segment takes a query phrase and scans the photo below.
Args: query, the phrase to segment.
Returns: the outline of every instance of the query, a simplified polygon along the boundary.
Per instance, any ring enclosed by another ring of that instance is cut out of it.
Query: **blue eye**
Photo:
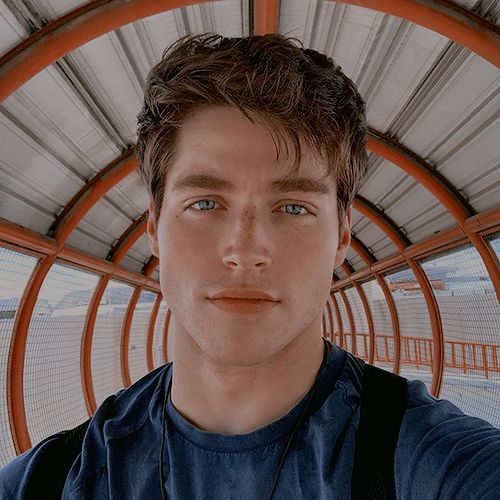
[[[191,205],[189,206],[191,207],[199,203],[205,203],[206,205],[207,201],[209,203],[217,203],[212,200],[206,199],[202,199],[204,200],[199,200],[195,202]],[[199,211],[206,211],[208,210],[202,209]]]
[[[199,209],[194,209],[197,211],[211,211],[207,205],[209,203],[218,204],[214,200],[206,199],[201,199],[191,204],[188,208],[191,208],[198,204],[201,204]],[[307,212],[305,213],[292,213],[288,211],[284,211],[288,215],[302,216],[310,214],[308,209],[302,205],[298,204],[288,203],[279,208],[281,208],[290,206],[295,207],[299,207]],[[205,208],[200,208],[203,206]]]

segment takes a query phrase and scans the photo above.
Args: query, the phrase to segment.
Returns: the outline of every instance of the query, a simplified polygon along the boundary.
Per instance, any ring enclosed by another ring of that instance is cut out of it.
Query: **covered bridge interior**
[[[345,262],[335,271],[323,318],[322,334],[368,362],[426,383],[432,395],[448,399],[466,412],[500,426],[500,177],[499,173],[500,105],[500,2],[496,0],[343,0],[224,0],[209,2],[138,0],[82,3],[78,0],[4,0],[0,2],[0,452],[0,467],[48,436],[86,421],[107,396],[127,387],[169,360],[168,339],[170,312],[160,292],[156,258],[152,256],[145,231],[148,198],[138,174],[134,150],[137,115],[141,107],[147,73],[161,58],[164,48],[187,33],[210,32],[234,37],[278,31],[332,57],[355,83],[367,104],[369,169],[353,205],[352,244]]]

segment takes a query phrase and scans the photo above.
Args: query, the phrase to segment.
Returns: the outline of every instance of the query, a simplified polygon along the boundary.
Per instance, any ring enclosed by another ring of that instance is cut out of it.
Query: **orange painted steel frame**
[[[110,280],[114,277],[114,273],[112,272],[102,277],[92,296],[87,313],[82,337],[81,364],[82,387],[85,398],[88,414],[93,415],[97,408],[93,380],[91,370],[91,354],[95,324],[97,317],[99,304]],[[128,251],[139,238],[145,233],[146,225],[146,218],[144,213],[133,222],[117,241],[112,248],[108,255],[108,259],[116,266],[120,263]]]
[[[368,301],[364,292],[360,285],[356,281],[352,280],[352,283],[356,290],[362,302],[363,307],[365,314],[368,326],[369,340],[369,345],[368,362],[372,365],[374,361],[375,349],[376,342],[375,337],[374,325],[370,307]],[[353,268],[345,262],[340,266],[349,277],[353,274]]]
[[[0,61],[0,101],[4,99],[36,74],[72,50],[108,32],[135,21],[156,14],[195,3],[205,3],[204,0],[191,1],[187,0],[131,0],[125,3],[118,0],[114,0],[105,3],[98,1],[79,7],[47,25],[10,50]],[[340,0],[343,3],[355,5],[394,15],[430,29],[470,49],[497,66],[500,66],[500,33],[496,26],[473,12],[448,1],[426,0]],[[257,34],[261,34],[265,31],[277,31],[279,19],[278,3],[274,0],[268,2],[257,0],[255,18]]]
[[[379,273],[373,272],[373,275],[381,288],[390,314],[393,333],[394,351],[394,362],[393,373],[400,374],[400,367],[401,339],[398,314],[393,297],[385,280]],[[351,248],[358,254],[365,264],[367,268],[371,267],[375,260],[365,246],[355,237],[351,235]],[[349,277],[352,283],[353,279],[354,273]],[[376,347],[375,349],[374,355],[376,355]]]
[[[331,291],[330,294],[331,299],[334,306],[335,314],[336,316],[339,329],[339,346],[344,348],[345,344],[343,330],[343,324],[339,306],[337,300],[333,291]]]
[[[130,329],[133,315],[137,303],[144,286],[138,286],[132,295],[129,302],[124,320],[120,348],[120,354],[122,378],[124,387],[128,387],[132,384],[130,375],[128,354],[129,350]],[[145,265],[143,270],[143,274],[148,277],[151,275],[158,266],[158,258],[153,255]]]
[[[421,289],[428,309],[434,342],[435,354],[432,372],[433,376],[432,384],[430,390],[432,395],[438,398],[442,382],[444,358],[443,349],[443,335],[442,324],[438,304],[432,291],[432,288],[426,275],[422,270],[419,264],[411,258],[405,257],[405,261],[412,271]],[[409,241],[408,239],[391,219],[368,201],[358,196],[355,201],[354,207],[379,227],[394,243],[402,254]]]
[[[356,327],[350,303],[344,290],[345,289],[338,289],[339,292],[344,302],[347,314],[350,327],[351,345],[351,350],[356,357],[357,353],[357,346],[356,331]]]
[[[151,315],[148,329],[147,344],[146,353],[147,351],[147,368],[150,373],[154,368],[153,348],[154,336],[155,327],[162,298],[161,292],[159,293],[155,301],[152,311]]]
[[[96,175],[93,179],[82,188],[58,217],[53,225],[54,245],[44,258],[37,264],[26,289],[21,299],[14,323],[14,331],[11,341],[8,360],[7,403],[14,444],[17,452],[21,453],[31,447],[27,426],[24,404],[24,363],[26,344],[29,326],[34,308],[42,285],[48,272],[64,248],[65,241],[81,220],[109,189],[125,177],[136,168],[136,161],[129,155],[122,161],[115,161]],[[17,228],[10,226],[11,232],[15,232]],[[88,382],[88,378],[83,378],[84,385]],[[86,396],[87,404],[93,401]],[[88,346],[83,339],[84,346]]]

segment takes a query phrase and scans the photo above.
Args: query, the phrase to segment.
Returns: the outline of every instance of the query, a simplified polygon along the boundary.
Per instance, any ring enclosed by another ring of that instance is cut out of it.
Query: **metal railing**
[[[444,368],[454,369],[465,373],[481,373],[488,380],[490,373],[500,372],[500,344],[493,344],[452,340],[444,340]],[[433,338],[411,337],[401,337],[401,363],[418,368],[422,366],[431,368],[433,360]],[[375,361],[391,363],[394,361],[393,353],[394,349],[392,334],[376,334]],[[368,359],[369,334],[356,332],[358,356],[364,360]],[[344,332],[344,338],[350,337],[349,332]],[[338,332],[334,332],[334,338],[339,336]]]

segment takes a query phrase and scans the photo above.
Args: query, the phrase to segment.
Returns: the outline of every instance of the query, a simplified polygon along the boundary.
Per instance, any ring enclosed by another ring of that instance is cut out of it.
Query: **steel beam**
[[[130,298],[124,319],[120,347],[120,361],[123,385],[126,389],[132,385],[129,366],[129,349],[130,329],[134,312],[139,298],[144,286],[138,286]],[[142,270],[142,274],[149,278],[150,276],[158,266],[159,262],[157,257],[153,256],[152,255]]]
[[[71,233],[90,210],[107,192],[131,173],[137,169],[137,161],[133,151],[129,150],[122,154],[99,172],[76,193],[60,214],[59,214],[49,230],[48,235],[58,241],[60,245],[63,245]]]
[[[255,0],[255,11],[254,30],[256,35],[262,35],[268,33],[273,33],[278,32],[279,28],[280,0]]]
[[[383,292],[391,319],[394,347],[394,363],[393,372],[399,375],[401,360],[401,338],[398,313],[395,304],[394,299],[390,290],[384,277],[376,272],[372,273]],[[362,259],[366,266],[370,268],[375,261],[374,257],[371,254],[358,238],[351,236],[351,247],[360,257]],[[375,339],[376,337],[376,330],[375,332]]]
[[[442,381],[444,365],[444,344],[442,322],[438,304],[432,291],[431,285],[427,275],[423,272],[419,263],[408,257],[404,257],[408,265],[413,272],[418,283],[422,291],[428,310],[432,329],[434,348],[434,355],[432,367],[432,382],[430,391],[433,396],[439,397]],[[404,255],[404,251],[409,241],[393,221],[367,200],[360,202],[358,197],[358,206],[364,215],[384,231],[389,238],[395,243],[400,253]]]
[[[355,281],[351,280],[352,285],[354,286],[361,300],[367,321],[368,327],[368,332],[370,341],[370,345],[368,355],[368,364],[374,364],[375,348],[376,341],[375,338],[375,332],[372,314],[371,309],[365,294],[361,286]],[[344,262],[341,266],[344,271],[349,277],[353,275],[354,270],[351,266]]]
[[[343,300],[346,310],[350,327],[351,341],[352,345],[351,346],[351,350],[353,355],[357,356],[357,350],[356,327],[354,318],[349,301],[345,292],[342,288],[338,290]]]
[[[0,102],[39,72],[69,52],[102,35],[125,25],[152,15],[189,5],[195,2],[187,0],[132,0],[125,2],[118,0],[112,0],[108,2],[95,1],[77,8],[58,19],[53,21],[8,51],[0,60]],[[439,0],[341,0],[341,3],[356,5],[399,17],[432,30],[466,47],[497,66],[500,66],[500,35],[498,27],[473,12],[450,1]],[[257,5],[263,4],[262,9],[257,9],[259,29],[274,28],[278,11],[273,0],[271,7],[266,7],[265,2],[258,0]],[[204,0],[197,0],[196,3],[205,3]]]
[[[148,329],[147,344],[147,362],[148,372],[151,372],[154,368],[154,358],[153,353],[154,337],[155,327],[162,298],[161,292],[159,293],[156,299],[152,310]]]
[[[334,308],[337,321],[339,328],[339,346],[343,348],[344,348],[345,345],[343,331],[343,324],[339,306],[334,293],[335,292],[331,291],[330,294]]]

